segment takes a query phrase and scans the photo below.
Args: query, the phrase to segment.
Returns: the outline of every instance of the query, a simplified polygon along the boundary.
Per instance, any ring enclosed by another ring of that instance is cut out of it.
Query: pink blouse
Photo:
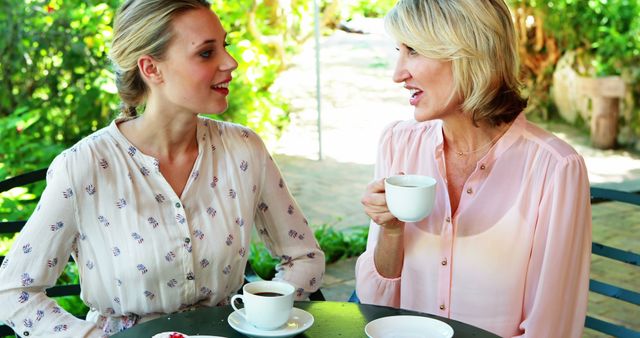
[[[479,162],[465,184],[457,212],[452,214],[448,196],[441,121],[416,122],[412,121],[399,122],[388,127],[382,135],[375,175],[378,179],[398,172],[429,175],[437,179],[436,200],[432,214],[422,221],[405,225],[404,260],[401,278],[389,279],[381,276],[375,268],[373,255],[380,227],[371,222],[367,250],[359,258],[356,265],[356,290],[361,302],[404,308],[430,313],[468,323],[504,337],[581,337],[587,305],[591,242],[591,216],[589,183],[583,159],[565,142],[532,124],[521,114],[498,142]]]

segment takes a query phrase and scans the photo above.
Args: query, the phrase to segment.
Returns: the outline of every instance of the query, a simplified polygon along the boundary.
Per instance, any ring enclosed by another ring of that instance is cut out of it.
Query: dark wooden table
[[[313,326],[297,337],[314,338],[353,338],[366,337],[364,330],[365,325],[371,321],[378,318],[396,315],[415,315],[434,318],[447,323],[453,328],[455,338],[477,337],[482,338],[494,338],[498,336],[476,327],[457,321],[423,313],[380,306],[343,302],[321,301],[314,301],[310,302],[295,302],[295,307],[305,310],[314,316]],[[119,338],[147,338],[157,333],[169,331],[176,331],[190,335],[214,335],[232,338],[240,338],[245,336],[235,331],[227,322],[227,317],[234,311],[230,305],[221,307],[202,308],[192,311],[168,315],[137,325],[132,328],[113,336]]]

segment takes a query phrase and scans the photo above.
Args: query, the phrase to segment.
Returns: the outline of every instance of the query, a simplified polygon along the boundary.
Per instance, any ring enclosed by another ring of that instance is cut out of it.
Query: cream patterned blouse
[[[117,129],[117,121],[86,138],[57,157],[51,165],[47,175],[47,186],[36,209],[10,251],[0,269],[0,318],[22,336],[59,337],[97,337],[110,335],[161,314],[185,310],[195,306],[213,306],[225,303],[242,285],[254,225],[257,233],[273,254],[281,259],[276,278],[295,285],[298,299],[319,288],[324,272],[324,257],[304,216],[289,192],[276,165],[259,137],[248,128],[201,117],[197,129],[199,153],[182,196],[177,196],[160,172],[157,160],[138,151]],[[42,291],[56,282],[70,254],[78,263],[81,278],[82,298],[91,309],[86,321],[79,320],[62,310]]]

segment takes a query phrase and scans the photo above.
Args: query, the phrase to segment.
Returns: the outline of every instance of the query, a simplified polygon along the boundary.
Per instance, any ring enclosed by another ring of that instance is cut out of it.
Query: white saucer
[[[239,315],[238,312],[244,312],[244,308],[232,313],[228,316],[228,323],[233,329],[247,336],[254,338],[262,338],[266,337],[277,338],[283,338],[292,337],[306,330],[313,325],[314,319],[311,314],[303,310],[294,307],[286,324],[279,328],[274,330],[261,330],[246,322],[243,316]]]
[[[399,315],[380,318],[372,321],[365,326],[365,332],[369,338],[451,338],[454,332],[451,326],[439,320],[427,317],[417,316]]]
[[[167,338],[171,336],[171,334],[180,334],[184,336],[186,338],[196,337],[201,338],[225,338],[220,336],[202,335],[188,335],[180,333],[176,331],[166,331],[168,332],[164,332],[156,334],[151,338]]]

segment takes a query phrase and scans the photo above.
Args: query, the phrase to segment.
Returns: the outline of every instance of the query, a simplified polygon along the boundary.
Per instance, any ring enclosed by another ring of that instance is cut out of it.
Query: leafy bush
[[[521,56],[527,75],[528,91],[532,97],[532,107],[534,112],[539,108],[545,112],[551,104],[548,93],[555,65],[560,56],[569,51],[576,52],[577,58],[573,68],[583,76],[601,76],[620,75],[630,87],[630,97],[626,99],[628,110],[626,119],[636,136],[640,138],[640,60],[640,2],[627,0],[592,0],[588,1],[576,0],[510,0],[515,13],[521,46]]]
[[[273,258],[262,242],[251,243],[250,255],[248,260],[255,273],[263,279],[267,279],[269,280],[274,277],[276,272],[275,267],[279,263],[280,259]]]
[[[347,6],[349,13],[350,17],[356,16],[360,16],[376,18],[380,18],[384,16],[393,6],[396,2],[396,0],[353,0],[351,4]]]
[[[328,263],[332,263],[341,259],[360,255],[366,248],[366,243],[368,232],[368,226],[363,226],[355,227],[347,231],[343,231],[337,230],[331,226],[324,224],[314,232],[315,237],[318,241],[321,248],[325,254],[325,261]]]
[[[326,224],[315,230],[314,235],[325,255],[325,259],[326,263],[332,263],[341,259],[358,256],[365,251],[366,247],[368,232],[368,226],[356,226],[345,231],[337,230]],[[272,257],[266,248],[261,242],[252,243],[249,259],[250,264],[256,273],[263,279],[272,279],[275,275],[275,268],[279,260]]]
[[[68,296],[60,297],[56,298],[57,303],[63,308],[68,310],[73,314],[78,316],[86,314],[89,310],[89,309],[80,298],[81,297],[75,295],[73,296]],[[69,262],[66,266],[64,272],[60,277],[57,282],[58,285],[79,284],[79,278],[80,278],[77,265],[75,263]]]
[[[111,34],[110,24],[113,16],[112,6],[117,5],[117,1],[94,1],[74,0],[45,2],[41,1],[4,0],[0,7],[0,66],[4,70],[0,74],[0,140],[3,150],[0,154],[0,178],[46,166],[56,154],[82,137],[103,126],[112,118],[117,102],[108,60],[106,56],[107,42]]]

